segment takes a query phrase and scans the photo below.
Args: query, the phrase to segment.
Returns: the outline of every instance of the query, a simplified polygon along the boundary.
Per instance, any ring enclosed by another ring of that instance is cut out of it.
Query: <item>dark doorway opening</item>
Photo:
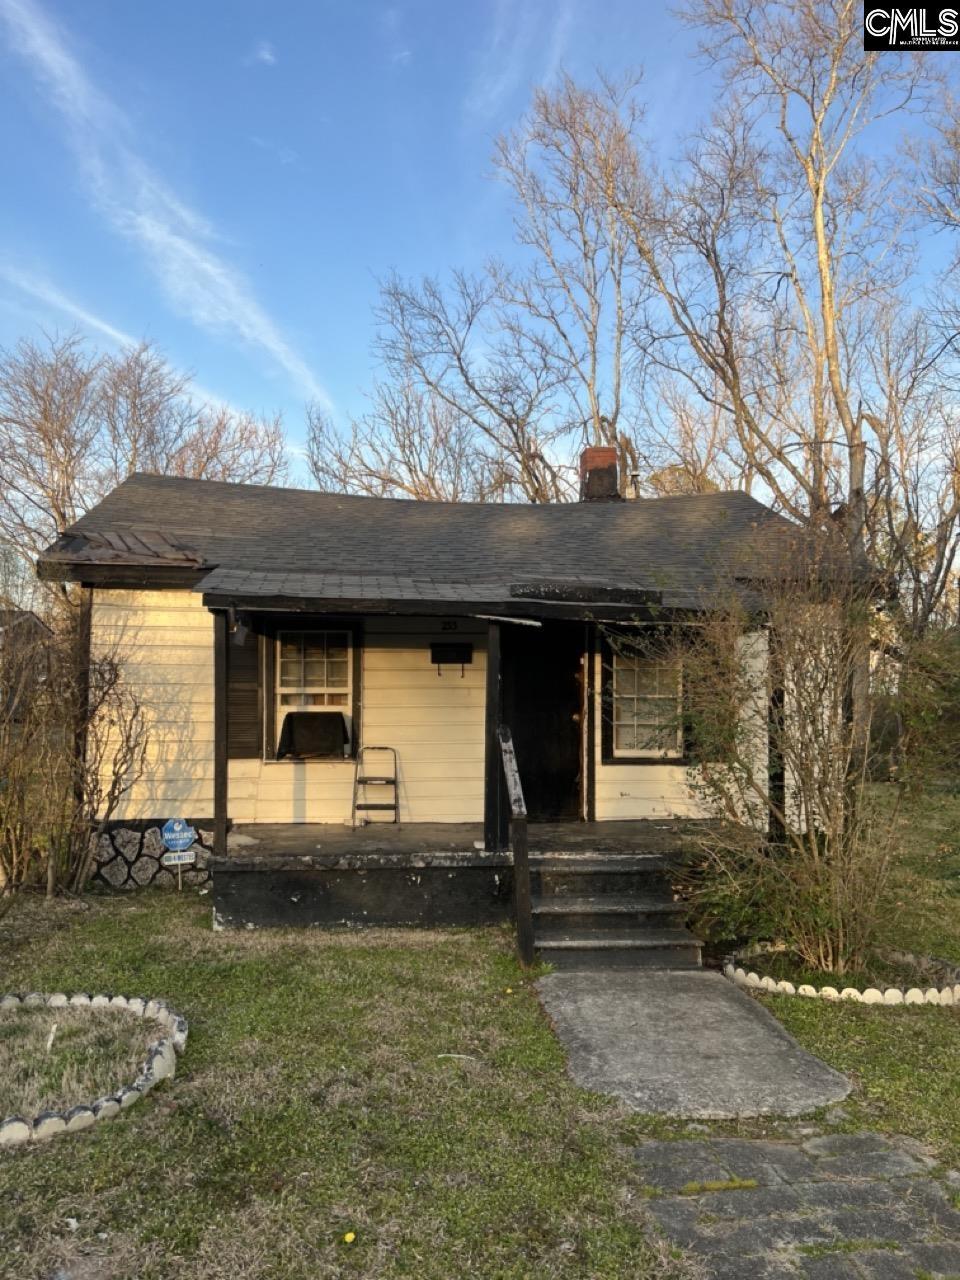
[[[512,731],[528,815],[532,821],[575,820],[580,817],[581,767],[582,664],[584,628],[577,624],[544,624],[540,627],[504,624],[502,628],[502,661],[503,721]]]

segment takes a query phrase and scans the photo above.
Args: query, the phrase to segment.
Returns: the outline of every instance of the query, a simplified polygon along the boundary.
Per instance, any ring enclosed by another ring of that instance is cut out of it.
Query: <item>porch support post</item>
[[[586,735],[584,764],[585,774],[585,794],[584,817],[587,822],[596,822],[596,725],[597,703],[599,691],[596,678],[597,633],[596,624],[587,622],[585,629],[585,663],[584,678],[585,700],[585,729]]]
[[[227,742],[228,720],[227,685],[227,615],[224,610],[214,611],[214,853],[219,856],[225,856],[228,815],[228,765]]]
[[[767,630],[768,650],[768,681],[769,693],[768,716],[768,838],[771,845],[781,845],[785,837],[785,825],[780,815],[785,814],[786,796],[786,778],[782,747],[785,700],[783,664],[778,635],[772,627]]]
[[[486,670],[485,754],[484,791],[484,849],[493,853],[506,849],[509,842],[509,817],[504,795],[499,737],[502,709],[501,628],[498,622],[489,622],[488,627]]]

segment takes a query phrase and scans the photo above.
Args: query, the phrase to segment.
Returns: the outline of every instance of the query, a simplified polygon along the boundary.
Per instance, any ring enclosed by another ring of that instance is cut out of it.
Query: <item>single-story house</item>
[[[592,447],[581,458],[581,502],[545,505],[422,502],[134,474],[65,532],[40,560],[40,575],[81,583],[92,648],[116,653],[150,716],[149,768],[124,797],[111,825],[143,836],[175,816],[211,833],[215,889],[246,905],[222,913],[238,920],[267,892],[283,918],[393,919],[392,907],[414,919],[488,918],[510,892],[510,801],[502,761],[501,726],[511,731],[534,857],[648,855],[697,815],[676,715],[683,671],[609,645],[611,631],[675,624],[703,609],[705,594],[724,576],[748,579],[771,541],[795,527],[739,491],[632,501],[619,498],[615,451]],[[407,890],[416,883],[417,907],[388,879],[377,888],[372,873],[403,868]]]

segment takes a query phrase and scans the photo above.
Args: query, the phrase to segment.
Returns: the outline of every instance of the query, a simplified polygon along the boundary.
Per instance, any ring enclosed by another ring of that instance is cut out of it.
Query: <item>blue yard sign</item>
[[[197,838],[196,830],[183,819],[169,819],[161,829],[161,836],[164,846],[169,850],[175,852],[185,851],[193,845]]]

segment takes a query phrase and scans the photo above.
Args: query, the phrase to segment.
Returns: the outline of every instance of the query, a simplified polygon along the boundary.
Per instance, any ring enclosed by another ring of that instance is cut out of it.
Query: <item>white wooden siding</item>
[[[213,619],[198,597],[187,591],[121,591],[96,589],[93,594],[91,621],[91,648],[94,655],[115,655],[121,660],[124,677],[136,691],[144,707],[149,731],[146,774],[125,796],[114,816],[120,820],[174,816],[209,817],[213,808]]]

